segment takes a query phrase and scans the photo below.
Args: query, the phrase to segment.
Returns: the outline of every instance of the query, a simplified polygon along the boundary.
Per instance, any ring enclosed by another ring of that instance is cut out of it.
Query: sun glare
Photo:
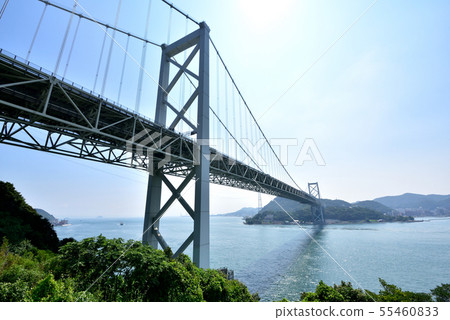
[[[240,12],[243,16],[247,22],[248,26],[255,28],[256,30],[263,31],[269,28],[275,24],[280,22],[285,16],[289,14],[291,8],[294,1],[292,0],[280,0],[276,1],[270,0],[239,0],[238,2],[239,6],[238,7]]]

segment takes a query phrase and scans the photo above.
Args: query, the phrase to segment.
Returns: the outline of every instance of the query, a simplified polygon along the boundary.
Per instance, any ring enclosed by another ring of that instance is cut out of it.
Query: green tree
[[[372,302],[375,298],[376,300],[376,294],[373,293],[369,291],[360,289],[361,288],[353,288],[351,283],[342,281],[341,280],[341,284],[337,285],[335,283],[334,288],[334,289],[341,294],[346,302]]]
[[[432,294],[437,302],[450,302],[450,284],[442,284],[431,290]]]
[[[65,280],[61,280],[55,281],[54,277],[51,273],[49,275],[37,283],[37,285],[30,291],[31,301],[38,302],[73,302],[78,300],[81,301],[96,301],[92,294],[89,293],[75,292],[73,286],[73,280],[69,279]]]
[[[29,301],[29,293],[30,289],[29,285],[25,282],[19,280],[13,283],[5,282],[0,284],[0,302],[22,302]]]
[[[379,279],[382,289],[376,294],[367,290],[363,290],[358,288],[353,288],[350,282],[342,282],[338,285],[335,284],[333,287],[327,285],[321,280],[316,288],[315,292],[303,292],[301,295],[301,301],[322,301],[331,302],[335,301],[356,302],[373,302],[377,301],[390,302],[427,302],[432,301],[430,294],[424,293],[417,293],[408,291],[404,291],[398,287],[392,284],[388,284],[385,280]]]
[[[120,239],[107,239],[103,236],[85,239],[79,242],[72,242],[67,244],[60,249],[60,255],[52,262],[56,280],[68,278],[75,279],[75,291],[82,291],[87,289],[102,301],[246,301],[253,301],[253,297],[242,283],[235,280],[227,280],[218,271],[210,270],[203,270],[196,267],[187,256],[183,255],[176,259],[173,258],[170,250],[163,251],[154,249],[137,241],[124,241]]]
[[[340,293],[333,287],[327,285],[322,281],[320,281],[314,292],[305,292],[301,294],[301,301],[306,302],[341,302],[345,301],[344,296]]]
[[[13,247],[9,245],[8,240],[4,237],[0,250],[0,301],[7,301],[11,302],[18,301],[29,301],[30,297],[30,290],[42,279],[46,276],[46,262],[49,258],[49,254],[41,252],[34,247],[30,246],[28,241]],[[17,250],[20,254],[15,253],[13,250]]]
[[[431,302],[432,300],[431,295],[426,293],[417,293],[408,291],[404,291],[400,288],[392,284],[389,284],[384,280],[380,278],[379,281],[383,288],[378,295],[378,301],[389,302]]]

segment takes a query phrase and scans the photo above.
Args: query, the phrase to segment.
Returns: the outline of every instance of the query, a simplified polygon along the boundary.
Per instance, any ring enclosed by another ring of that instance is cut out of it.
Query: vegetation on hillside
[[[52,226],[48,220],[41,217],[32,207],[27,204],[21,194],[17,191],[11,183],[0,181],[0,243],[5,236],[13,244],[17,244],[26,239],[30,241],[32,245],[40,249],[47,249],[56,252],[59,245],[59,240]]]
[[[367,222],[375,220],[392,221],[409,221],[415,219],[411,217],[397,216],[392,216],[386,215],[375,210],[363,207],[357,206],[349,208],[339,207],[328,207],[325,209],[324,218],[327,219],[331,219],[356,222],[361,221],[365,221]]]
[[[355,203],[351,203],[341,200],[337,199],[333,200],[329,199],[320,199],[321,203],[325,208],[332,207],[343,207],[347,208],[354,207],[361,207],[371,209],[383,214],[385,213],[389,213],[393,210],[391,208],[380,203],[372,200],[360,201]],[[298,211],[304,209],[309,210],[310,206],[306,204],[303,204],[293,200],[287,199],[281,197],[277,197],[262,208],[261,212],[272,212],[283,211],[283,209],[289,212],[293,212]]]
[[[392,284],[388,284],[385,280],[379,279],[382,288],[378,294],[367,290],[363,290],[359,288],[354,288],[350,282],[342,282],[338,285],[329,286],[322,281],[319,282],[314,292],[304,292],[301,294],[300,301],[307,302],[421,302],[444,301],[450,301],[450,284],[443,284],[438,286],[429,293],[419,293],[408,291],[404,291],[400,288]]]
[[[384,221],[410,221],[414,219],[411,217],[395,216],[389,216],[372,209],[356,206],[358,207],[349,207],[340,206],[336,207],[325,207],[324,218],[330,220],[335,220],[351,222],[367,222],[383,220]],[[246,224],[258,224],[287,223],[291,223],[292,221],[291,217],[283,211],[265,211],[259,213],[253,217],[245,220]],[[304,208],[299,210],[289,212],[293,219],[297,220],[301,223],[311,223],[313,218],[313,217],[309,208]]]
[[[154,249],[137,241],[125,241],[121,239],[107,239],[102,236],[87,239],[77,242],[73,239],[65,239],[60,242],[50,223],[39,215],[26,203],[24,199],[11,183],[0,182],[0,301],[253,301],[258,300],[258,295],[252,296],[244,285],[236,280],[228,280],[224,274],[216,270],[204,270],[196,267],[186,255],[180,255],[177,259],[173,258],[170,249],[163,251]]]
[[[389,222],[394,221],[410,221],[415,220],[411,217],[395,215],[391,216],[392,209],[378,202],[369,200],[357,202],[353,204],[339,199],[334,200],[326,199],[321,199],[321,203],[324,208],[324,216],[325,220],[331,220],[347,222],[373,222],[381,220]],[[252,217],[244,219],[246,224],[293,224],[292,219],[296,220],[301,223],[313,223],[313,218],[309,205],[299,203],[299,202],[279,197],[277,197],[266,205],[259,213]]]
[[[29,241],[24,241],[16,245],[11,245],[5,238],[0,249],[0,301],[172,301],[256,301],[260,298],[251,295],[245,285],[236,280],[227,280],[224,274],[216,270],[204,270],[196,267],[186,255],[181,255],[175,260],[170,250],[163,251],[154,249],[137,241],[125,241],[121,239],[110,239],[101,236],[94,238],[88,238],[78,242],[70,242],[61,247],[59,253],[54,253],[48,250],[40,250],[31,245]]]

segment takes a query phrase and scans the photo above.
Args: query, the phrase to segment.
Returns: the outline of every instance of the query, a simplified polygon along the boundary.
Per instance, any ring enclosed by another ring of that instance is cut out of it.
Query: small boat
[[[125,224],[122,222],[120,222],[120,225],[123,226]]]

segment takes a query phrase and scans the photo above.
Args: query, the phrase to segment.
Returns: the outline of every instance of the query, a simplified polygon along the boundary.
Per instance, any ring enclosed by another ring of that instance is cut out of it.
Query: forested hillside
[[[59,245],[59,240],[52,226],[48,220],[40,216],[32,207],[27,204],[22,196],[14,187],[11,183],[0,181],[0,243],[5,236],[11,244],[17,244],[24,240],[29,240],[32,245],[40,249],[46,249],[56,251]]]

